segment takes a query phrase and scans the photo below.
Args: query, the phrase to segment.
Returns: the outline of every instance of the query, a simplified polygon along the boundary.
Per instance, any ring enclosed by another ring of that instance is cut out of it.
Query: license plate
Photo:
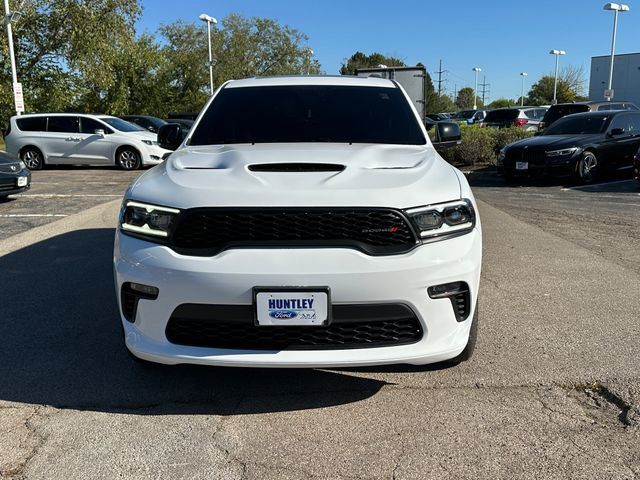
[[[254,295],[255,319],[257,325],[266,326],[314,326],[327,325],[330,321],[330,293],[327,287],[316,287],[308,288],[285,288],[279,289],[254,288]]]
[[[516,162],[516,170],[528,170],[528,162]]]
[[[28,181],[28,177],[18,177],[17,181],[17,185],[18,187],[22,187],[27,186]]]

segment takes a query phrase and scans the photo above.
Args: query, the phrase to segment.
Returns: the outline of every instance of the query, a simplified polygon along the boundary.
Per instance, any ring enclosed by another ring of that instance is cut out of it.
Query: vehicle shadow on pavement
[[[124,348],[113,282],[112,261],[113,229],[90,229],[66,233],[0,257],[0,337],[2,341],[0,352],[0,401],[50,405],[59,408],[115,412],[137,410],[141,413],[168,414],[247,414],[316,408],[358,402],[374,395],[387,383],[343,373],[308,369],[300,370],[217,368],[193,366],[142,366],[130,359]]]

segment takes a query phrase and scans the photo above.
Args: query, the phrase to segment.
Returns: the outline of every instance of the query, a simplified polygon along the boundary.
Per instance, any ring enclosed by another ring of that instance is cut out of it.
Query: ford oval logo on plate
[[[269,316],[275,319],[292,319],[297,317],[298,316],[297,312],[293,311],[285,310],[275,310],[269,312]]]

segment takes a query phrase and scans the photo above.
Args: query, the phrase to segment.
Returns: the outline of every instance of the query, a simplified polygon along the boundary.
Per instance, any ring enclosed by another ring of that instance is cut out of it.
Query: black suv
[[[625,110],[636,111],[640,109],[634,104],[630,102],[589,101],[589,102],[562,103],[551,106],[544,116],[540,125],[540,129],[543,129],[562,117],[572,114],[590,112],[618,110]]]
[[[634,155],[640,147],[640,111],[602,111],[569,115],[555,122],[540,135],[520,140],[507,146],[501,150],[498,159],[498,170],[503,171],[507,179],[519,177],[564,176],[573,175],[582,183],[591,183],[601,174],[610,171],[632,168]]]

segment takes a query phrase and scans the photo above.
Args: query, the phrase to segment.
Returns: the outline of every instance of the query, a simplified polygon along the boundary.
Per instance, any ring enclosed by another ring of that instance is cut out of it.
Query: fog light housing
[[[138,283],[127,282],[122,285],[121,292],[121,303],[122,313],[126,320],[134,324],[135,321],[137,310],[139,300],[143,299],[148,300],[153,300],[157,299],[159,292],[159,288]]]
[[[470,290],[468,284],[464,282],[453,282],[429,287],[427,291],[430,298],[435,299],[441,299],[448,298],[451,302],[455,317],[458,322],[464,321],[469,317],[471,302]]]

